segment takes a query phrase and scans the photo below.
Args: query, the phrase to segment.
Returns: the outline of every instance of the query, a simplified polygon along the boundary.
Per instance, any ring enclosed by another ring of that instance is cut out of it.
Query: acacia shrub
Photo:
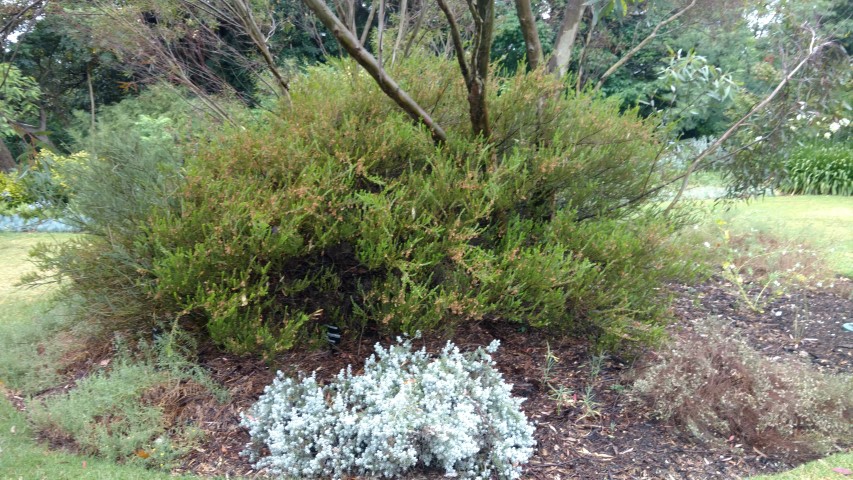
[[[246,130],[228,131],[204,146],[187,163],[187,181],[179,196],[181,212],[152,216],[146,237],[153,245],[154,298],[172,310],[202,319],[214,340],[235,351],[278,351],[320,335],[322,324],[331,322],[357,330],[368,328],[384,333],[445,332],[466,321],[486,319],[593,335],[612,346],[626,339],[648,341],[659,337],[664,319],[654,288],[685,265],[667,243],[668,224],[638,201],[662,172],[657,160],[658,139],[653,121],[640,120],[634,112],[620,113],[618,105],[581,94],[562,94],[541,75],[521,73],[494,87],[495,133],[491,143],[473,140],[463,127],[441,147],[383,96],[368,76],[340,63],[314,68],[293,85],[292,101]],[[417,82],[427,67],[403,63],[395,73],[422,103],[429,98],[443,118],[465,118],[467,108],[452,70],[431,59],[448,78]],[[535,91],[546,92],[541,102],[527,101]]]
[[[40,169],[31,171],[31,187],[45,207],[83,234],[61,243],[39,244],[30,254],[40,270],[25,277],[24,282],[61,282],[77,311],[81,326],[94,327],[91,332],[102,336],[114,330],[131,329],[148,332],[152,324],[162,321],[158,302],[150,297],[152,277],[149,270],[153,256],[144,229],[151,211],[158,210],[162,216],[177,210],[178,199],[174,194],[182,183],[183,150],[199,139],[186,139],[192,132],[188,121],[172,119],[189,117],[193,107],[184,97],[160,88],[152,88],[139,96],[102,109],[96,129],[91,129],[88,117],[81,119],[85,126],[73,146],[79,152],[64,157],[44,152],[39,158]]]

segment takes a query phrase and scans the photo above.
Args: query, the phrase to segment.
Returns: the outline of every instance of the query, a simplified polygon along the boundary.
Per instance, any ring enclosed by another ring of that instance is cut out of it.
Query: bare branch
[[[812,31],[812,37],[808,52],[797,64],[779,83],[772,92],[765,97],[762,101],[757,104],[745,115],[736,122],[714,142],[693,159],[683,177],[681,186],[673,199],[663,212],[668,212],[677,204],[687,187],[689,182],[690,175],[698,168],[702,161],[708,157],[736,132],[744,124],[755,114],[765,108],[812,58],[823,49],[834,44],[831,40],[815,46],[816,36]]]
[[[334,35],[340,44],[374,79],[382,90],[393,100],[414,120],[424,124],[430,131],[434,141],[438,143],[445,143],[447,138],[445,133],[441,127],[433,121],[429,114],[406,93],[384,70],[377,59],[362,47],[358,39],[334,14],[328,7],[323,0],[303,0],[304,3]]]
[[[408,42],[406,44],[403,54],[404,58],[408,58],[410,50],[414,43],[422,25],[423,20],[426,16],[427,10],[429,4],[427,3],[422,6],[422,7],[419,13]]]
[[[20,24],[26,14],[32,10],[33,11],[32,16],[36,17],[44,7],[44,0],[35,0],[23,8],[10,18],[0,29],[0,42],[5,43],[7,38]]]
[[[377,4],[377,0],[373,0],[369,12],[368,17],[361,34],[360,43],[363,47],[366,44],[367,38],[373,22],[376,12]]]
[[[396,61],[397,54],[402,44],[402,41],[405,35],[408,21],[407,18],[407,14],[408,0],[401,0],[397,36],[392,53],[391,64],[393,65]]]
[[[283,96],[289,99],[289,86],[287,81],[283,78],[267,45],[266,39],[254,18],[250,5],[244,0],[221,0],[225,8],[232,13],[239,23],[240,26],[252,41],[266,64],[268,69],[276,80]],[[220,18],[221,21],[228,21],[229,17],[225,16]]]
[[[471,80],[471,74],[466,59],[463,45],[459,30],[458,25],[452,12],[449,8],[444,0],[437,0],[439,7],[445,15],[448,21],[450,29],[450,35],[463,78],[467,86]]]
[[[383,51],[385,20],[385,0],[379,0],[379,8],[378,31],[378,36],[377,55],[379,68],[381,69],[383,64]]]
[[[674,21],[683,15],[697,4],[697,0],[692,0],[690,4],[656,25],[652,32],[644,39],[628,52],[608,69],[599,79],[594,90],[600,90],[607,78],[613,74],[633,57],[637,53],[655,38],[661,28]]]

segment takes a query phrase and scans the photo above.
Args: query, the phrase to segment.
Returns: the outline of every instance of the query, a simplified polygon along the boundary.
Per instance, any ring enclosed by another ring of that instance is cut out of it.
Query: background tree
[[[44,116],[40,114],[39,101],[41,93],[35,80],[22,74],[16,66],[6,63],[0,63],[0,118],[0,134],[7,138],[0,142],[0,170],[7,171],[15,167],[14,158],[6,144],[9,137],[17,135],[34,143],[45,140],[43,133]]]

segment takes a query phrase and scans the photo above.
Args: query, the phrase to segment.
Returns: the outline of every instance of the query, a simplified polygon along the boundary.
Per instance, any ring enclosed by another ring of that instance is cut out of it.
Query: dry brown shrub
[[[728,441],[769,454],[784,455],[789,458],[808,459],[825,453],[837,447],[846,447],[853,444],[853,378],[849,375],[830,375],[817,372],[803,364],[776,362],[759,354],[724,326],[708,321],[697,321],[693,327],[675,334],[668,348],[652,355],[638,370],[631,397],[637,402],[649,407],[656,418],[672,423],[703,442],[722,445]]]

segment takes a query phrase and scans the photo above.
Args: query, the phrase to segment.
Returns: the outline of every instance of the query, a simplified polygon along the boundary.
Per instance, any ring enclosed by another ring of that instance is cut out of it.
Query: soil
[[[630,402],[625,392],[630,383],[631,365],[616,357],[596,358],[587,343],[554,337],[544,332],[521,332],[512,325],[482,322],[458,330],[452,339],[462,350],[471,350],[497,339],[502,343],[494,358],[505,379],[513,385],[513,395],[524,398],[523,409],[536,428],[537,449],[523,472],[523,479],[730,479],[793,468],[791,458],[776,458],[759,451],[731,443],[720,445],[701,445],[673,426],[651,420],[644,408]],[[191,385],[180,391],[152,392],[149,401],[161,404],[175,425],[193,425],[205,431],[204,442],[184,457],[174,473],[192,472],[200,475],[263,477],[240,453],[250,439],[239,423],[239,413],[249,408],[272,380],[277,368],[289,373],[316,371],[319,379],[329,379],[349,364],[362,365],[377,340],[387,344],[389,339],[373,338],[345,341],[338,350],[295,351],[277,358],[272,366],[257,358],[225,354],[210,345],[201,349],[199,363],[232,394],[230,403],[220,404],[202,389]],[[829,290],[796,291],[774,299],[759,313],[746,308],[723,279],[713,278],[699,285],[670,285],[675,298],[672,308],[676,321],[672,327],[673,334],[696,319],[715,317],[734,328],[757,350],[780,361],[803,362],[828,373],[853,374],[853,332],[846,332],[840,325],[853,321],[853,296]],[[70,383],[44,394],[67,390],[84,371],[110,363],[108,351],[69,368]],[[549,350],[558,359],[546,382],[542,370]],[[430,352],[440,349],[445,341],[417,341],[415,347],[425,345]],[[416,472],[410,478],[443,478],[440,472]],[[554,401],[554,386],[563,386],[563,402]]]

